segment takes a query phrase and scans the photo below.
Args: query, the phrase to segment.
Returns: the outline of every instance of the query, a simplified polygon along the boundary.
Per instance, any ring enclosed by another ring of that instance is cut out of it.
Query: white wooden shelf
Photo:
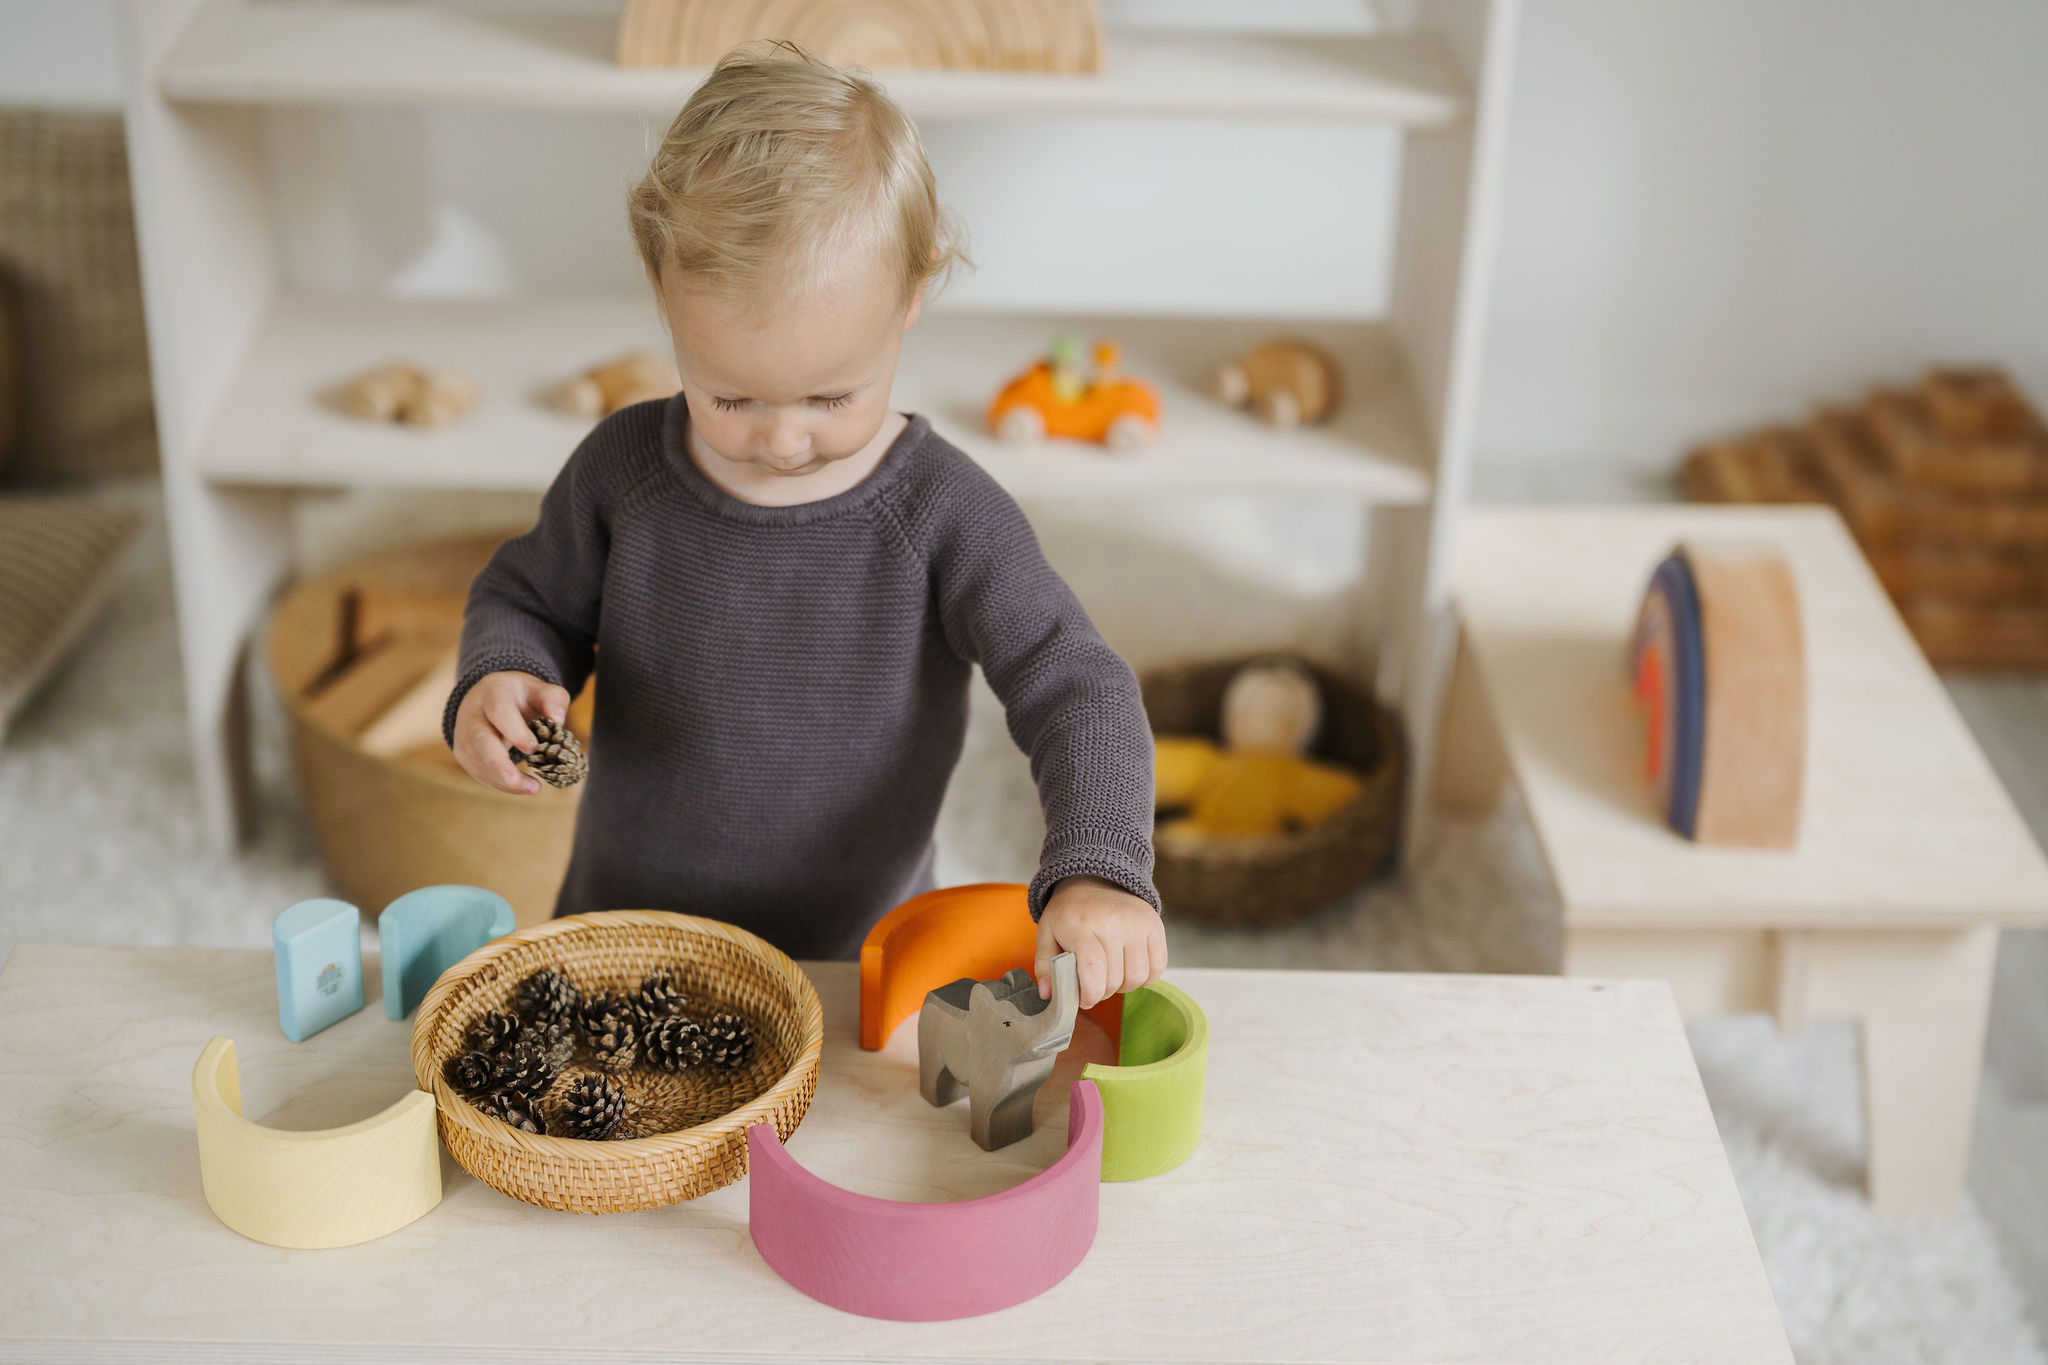
[[[518,14],[388,3],[252,3],[218,0],[200,9],[155,68],[158,90],[172,101],[265,105],[365,104],[510,107],[671,115],[704,74],[700,69],[621,69],[611,58],[616,22],[611,16]],[[1105,35],[1105,70],[1092,76],[960,71],[893,71],[882,73],[892,95],[915,116],[1146,115],[1355,120],[1434,128],[1462,120],[1470,106],[1466,84],[1437,36],[1427,31],[1382,35],[1255,35],[1113,30]]]
[[[1342,495],[1372,503],[1413,505],[1429,497],[1428,448],[1391,342],[1376,325],[1196,319],[1067,318],[942,312],[934,308],[908,334],[893,394],[895,408],[925,413],[939,432],[969,452],[1017,496],[1123,496],[1222,491]],[[590,424],[547,408],[545,394],[568,375],[634,346],[667,350],[651,298],[628,295],[490,302],[433,302],[306,296],[284,298],[264,318],[196,450],[196,470],[213,483],[289,487],[391,486],[536,489],[547,486]],[[1062,333],[1113,338],[1124,350],[1126,371],[1160,387],[1164,409],[1161,440],[1131,455],[1069,440],[1013,448],[985,433],[981,416],[992,393]],[[1351,393],[1337,418],[1325,426],[1281,433],[1208,397],[1198,386],[1216,360],[1279,330],[1316,339],[1339,355]],[[426,431],[353,419],[340,412],[334,390],[363,369],[399,358],[460,366],[484,386],[479,407],[446,429]]]

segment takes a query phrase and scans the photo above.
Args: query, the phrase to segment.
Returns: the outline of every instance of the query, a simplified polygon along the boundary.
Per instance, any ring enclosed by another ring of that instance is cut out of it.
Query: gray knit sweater
[[[573,453],[545,496],[536,526],[501,545],[469,589],[457,682],[443,714],[447,740],[466,691],[487,673],[515,668],[577,691],[601,654],[588,775],[557,915],[614,908],[671,908],[740,924],[799,958],[852,959],[870,926],[901,900],[929,886],[932,836],[942,797],[963,746],[971,665],[981,665],[1038,785],[1046,832],[1028,899],[1034,919],[1061,877],[1092,873],[1151,902],[1152,742],[1133,675],[1045,560],[1023,512],[989,475],[917,414],[861,484],[823,500],[781,508],[737,500],[698,470],[683,444],[688,410],[682,396],[629,407],[601,422]]]

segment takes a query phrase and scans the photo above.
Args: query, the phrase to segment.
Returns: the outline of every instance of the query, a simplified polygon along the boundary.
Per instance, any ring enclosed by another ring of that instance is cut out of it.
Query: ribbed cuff
[[[452,751],[455,718],[466,693],[479,681],[490,673],[509,670],[527,672],[553,685],[565,686],[553,664],[527,654],[502,653],[486,656],[476,661],[462,671],[444,707],[443,727],[444,741]]]
[[[1149,877],[1155,859],[1149,840],[1135,840],[1118,831],[1095,829],[1072,832],[1056,840],[1049,836],[1042,851],[1040,869],[1028,887],[1027,902],[1032,919],[1036,923],[1057,883],[1068,876],[1087,875],[1105,880],[1143,899],[1158,912],[1162,905]]]

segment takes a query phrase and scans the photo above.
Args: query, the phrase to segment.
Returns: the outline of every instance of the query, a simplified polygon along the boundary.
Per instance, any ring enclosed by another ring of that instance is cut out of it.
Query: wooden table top
[[[1804,507],[1619,507],[1474,510],[1462,525],[1455,591],[1460,624],[1572,926],[1612,928],[1797,927],[1916,928],[2048,924],[2048,861],[1833,509]],[[1679,539],[1777,544],[1792,562],[1807,639],[1809,747],[1798,843],[1789,852],[1694,845],[1666,827],[1643,777],[1642,725],[1632,702],[1624,655],[1651,571]]]
[[[242,1239],[212,1217],[200,1188],[188,1075],[215,1033],[236,1040],[248,1114],[275,1127],[322,1128],[369,1116],[409,1089],[408,1023],[385,1020],[374,991],[364,1011],[297,1046],[280,1034],[268,952],[18,945],[0,977],[0,1341],[39,1339],[45,1355],[222,1360],[222,1343],[289,1345],[293,1360],[392,1358],[556,1362],[659,1349],[670,1359],[809,1358],[1078,1361],[1787,1361],[1791,1355],[1668,988],[1661,982],[1179,969],[1170,976],[1204,1006],[1212,1026],[1203,1144],[1184,1166],[1148,1181],[1103,1185],[1099,1239],[1074,1275],[1037,1299],[984,1318],[924,1324],[866,1320],[819,1305],[779,1279],[750,1245],[745,1182],[681,1206],[603,1218],[555,1213],[502,1197],[444,1158],[444,1203],[383,1240],[329,1251],[286,1251]],[[1106,1038],[1085,1018],[1039,1102],[1040,1131],[1003,1153],[982,1153],[968,1138],[964,1105],[935,1111],[918,1098],[914,1027],[907,1022],[877,1054],[856,1047],[857,971],[851,963],[805,963],[826,1009],[827,1038],[816,1099],[789,1150],[824,1178],[878,1197],[943,1200],[997,1191],[1047,1165],[1063,1147],[1067,1090],[1084,1060],[1111,1060]]]

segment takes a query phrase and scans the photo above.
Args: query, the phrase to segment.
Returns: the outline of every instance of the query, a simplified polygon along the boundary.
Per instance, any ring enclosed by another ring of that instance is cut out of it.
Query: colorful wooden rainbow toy
[[[1797,594],[1790,565],[1773,549],[1683,544],[1658,565],[1648,586],[1632,638],[1629,663],[1636,698],[1647,719],[1646,769],[1660,809],[1675,832],[1701,843],[1784,848],[1797,837],[1803,780],[1806,723],[1804,646]]]

